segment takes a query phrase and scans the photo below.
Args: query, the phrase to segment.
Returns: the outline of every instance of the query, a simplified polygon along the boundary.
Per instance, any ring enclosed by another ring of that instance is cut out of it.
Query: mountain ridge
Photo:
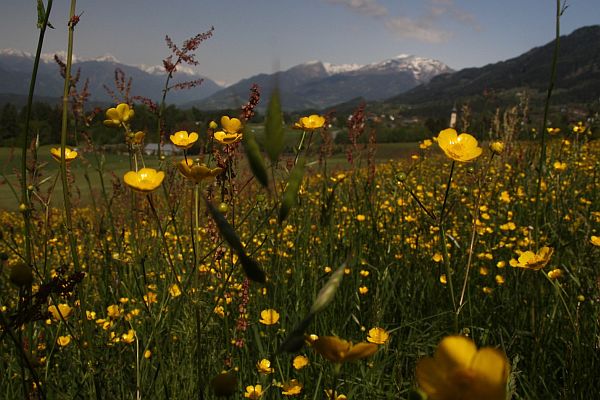
[[[466,68],[451,74],[436,76],[427,83],[386,100],[388,104],[408,104],[414,107],[434,102],[443,103],[447,106],[461,98],[470,98],[475,101],[490,94],[495,95],[517,89],[531,89],[539,98],[544,96],[549,83],[554,46],[554,39],[547,43],[533,48],[515,57],[480,67]],[[579,28],[570,33],[560,37],[556,81],[554,89],[553,100],[563,102],[588,102],[600,99],[600,25],[593,25]]]
[[[402,54],[393,58],[364,65],[356,64],[347,64],[337,65],[317,60],[312,60],[272,74],[259,74],[241,80],[200,101],[188,103],[184,106],[211,109],[235,108],[244,103],[249,87],[256,82],[264,93],[269,93],[276,87],[280,89],[283,107],[287,110],[321,109],[359,97],[363,97],[367,100],[382,100],[407,90],[427,81],[438,74],[449,73],[454,71],[440,61],[411,55]]]
[[[73,74],[80,68],[81,74],[79,82],[80,87],[89,78],[90,101],[114,103],[104,86],[114,89],[115,72],[117,68],[123,71],[127,79],[132,78],[132,94],[150,98],[156,101],[161,97],[166,77],[166,72],[160,73],[160,66],[134,66],[121,63],[113,56],[109,54],[89,59],[75,57],[72,68]],[[0,94],[27,95],[29,87],[29,82],[34,60],[33,54],[13,49],[2,49],[0,53]],[[54,55],[46,53],[41,57],[36,85],[36,97],[49,98],[58,98],[62,96],[64,81],[60,74],[60,69],[54,60]],[[208,78],[195,73],[185,66],[178,67],[178,71],[171,84],[198,79],[203,79],[202,84],[192,90],[178,91],[170,91],[169,96],[169,101],[177,105],[209,96],[223,87]],[[64,59],[64,54],[57,52],[58,56]]]

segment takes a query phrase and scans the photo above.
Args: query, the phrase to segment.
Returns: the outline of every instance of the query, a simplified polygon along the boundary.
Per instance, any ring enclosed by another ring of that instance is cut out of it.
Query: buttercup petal
[[[451,128],[447,128],[449,129],[442,130],[439,134],[437,138],[438,145],[443,149],[452,143],[456,142],[457,138],[457,131]]]
[[[446,371],[440,368],[436,360],[431,357],[427,357],[418,361],[416,368],[416,379],[420,388],[428,394],[429,399],[434,400],[441,400],[443,395],[452,393],[452,389],[448,383],[447,378]]]
[[[468,338],[461,336],[448,336],[441,341],[438,346],[435,353],[434,358],[439,365],[439,367],[445,370],[451,370],[459,368],[468,368],[477,351],[476,345]]]
[[[359,359],[366,358],[374,354],[378,350],[378,346],[376,344],[372,343],[361,342],[351,347],[351,348],[344,357],[344,361],[354,361]]]
[[[316,341],[312,343],[312,347],[322,356],[328,360],[337,363],[342,362],[346,353],[350,350],[351,344],[345,340],[332,336],[320,336]]]

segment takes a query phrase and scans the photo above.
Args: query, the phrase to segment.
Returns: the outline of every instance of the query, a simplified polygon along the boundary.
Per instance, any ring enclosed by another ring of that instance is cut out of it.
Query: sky
[[[199,64],[194,70],[222,84],[231,84],[259,73],[270,73],[312,60],[341,64],[367,64],[395,57],[400,54],[409,54],[436,59],[457,70],[467,67],[477,67],[511,58],[553,40],[555,28],[556,1],[546,0],[212,0],[78,0],[76,4],[76,14],[82,14],[74,35],[74,53],[81,58],[93,58],[109,54],[128,65],[159,65],[170,54],[164,39],[167,34],[177,44],[214,26],[214,36],[202,44],[196,53]],[[38,38],[36,0],[0,0],[0,50],[9,48],[35,53]],[[561,33],[567,34],[582,26],[600,24],[600,0],[567,0],[567,7],[561,19]],[[69,0],[54,0],[50,20],[55,29],[47,31],[43,52],[52,54],[66,51]]]

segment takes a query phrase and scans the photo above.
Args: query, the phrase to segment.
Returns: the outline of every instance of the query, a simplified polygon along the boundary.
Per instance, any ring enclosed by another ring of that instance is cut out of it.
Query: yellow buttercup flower
[[[145,137],[145,132],[141,131],[138,131],[134,133],[129,134],[128,140],[131,144],[135,144],[138,145],[142,144]]]
[[[61,321],[62,319],[66,319],[65,320],[69,318],[72,312],[72,308],[67,304],[59,304],[58,306],[54,305],[49,306],[47,310],[51,313],[53,319],[57,321]]]
[[[313,130],[318,129],[324,126],[325,122],[325,118],[322,116],[313,114],[307,117],[301,117],[294,125],[295,128],[306,130]]]
[[[574,133],[578,134],[586,132],[587,128],[580,120],[572,129]]]
[[[326,389],[325,392],[326,395],[328,400],[347,400],[347,396],[343,394],[339,394],[331,389]]]
[[[421,143],[419,144],[419,148],[422,149],[426,149],[430,147],[433,143],[431,139],[426,139]]]
[[[491,149],[493,153],[498,155],[502,153],[504,150],[505,146],[503,142],[501,141],[495,141],[490,144],[490,149]]]
[[[107,307],[107,312],[109,317],[115,319],[119,318],[122,314],[122,309],[117,305],[114,304]]]
[[[71,341],[71,339],[70,335],[65,335],[67,336],[59,336],[57,339],[57,344],[62,347],[64,347],[68,345]]]
[[[567,169],[567,165],[565,162],[555,161],[553,164],[554,171],[555,170],[559,172],[565,171]]]
[[[590,239],[590,243],[596,246],[600,247],[600,236],[596,236],[592,235]]]
[[[309,364],[309,361],[307,357],[302,355],[297,355],[293,360],[293,367],[297,370],[299,370],[305,367]]]
[[[557,279],[563,276],[563,271],[560,269],[556,268],[548,272],[547,276],[551,279]]]
[[[242,125],[241,121],[237,118],[230,118],[227,116],[222,116],[221,121],[221,125],[223,129],[226,133],[233,134],[237,133],[241,130],[242,126]]]
[[[193,144],[197,141],[199,137],[198,133],[194,132],[189,133],[186,131],[178,131],[170,136],[170,139],[173,144],[178,147],[184,149],[188,149],[193,146]]]
[[[441,131],[438,136],[437,139],[438,144],[447,156],[455,161],[466,162],[470,161],[480,156],[482,152],[482,148],[478,146],[478,142],[472,135],[465,133],[457,134],[456,130],[450,128]]]
[[[225,145],[229,145],[234,144],[242,140],[243,135],[240,133],[229,133],[222,131],[218,131],[214,133],[214,138],[220,143]]]
[[[129,344],[133,343],[135,340],[135,330],[131,329],[126,333],[122,334],[121,339],[122,342]]]
[[[259,321],[261,323],[265,325],[273,325],[277,323],[279,319],[280,315],[279,314],[276,310],[271,309],[267,309],[262,311],[261,312],[261,317]]]
[[[208,168],[205,164],[201,164],[193,161],[189,159],[185,159],[177,164],[177,168],[182,175],[197,184],[203,180],[209,178],[213,178],[220,174],[224,170],[220,167],[212,168]]]
[[[341,363],[353,361],[365,358],[371,356],[377,351],[378,347],[376,344],[363,342],[354,345],[350,342],[334,336],[322,336],[312,343],[312,346],[315,351],[328,360],[335,363]]]
[[[368,331],[367,341],[371,343],[383,345],[384,344],[389,340],[389,333],[384,329],[379,327],[375,327],[371,329]]]
[[[243,397],[253,400],[260,399],[258,398],[262,397],[263,392],[262,387],[263,386],[259,385],[252,386],[251,385],[246,387],[246,391]]]
[[[77,151],[72,150],[68,148],[65,148],[65,158],[66,162],[69,162],[76,158],[78,155]],[[60,162],[62,158],[61,156],[62,156],[61,148],[51,148],[50,151],[51,155],[55,160]]]
[[[231,118],[228,116],[222,116],[221,121],[222,130],[214,132],[213,136],[215,140],[222,144],[226,145],[230,145],[238,142],[242,140],[243,135],[240,131],[242,130],[242,122],[237,118]],[[216,124],[210,124],[211,129],[216,129]]]
[[[108,127],[118,127],[122,124],[128,122],[134,115],[134,110],[129,107],[129,105],[125,103],[121,103],[114,108],[109,108],[106,112],[106,120],[104,120],[104,125]]]
[[[531,251],[526,251],[522,253],[519,257],[517,262],[514,266],[522,268],[534,270],[538,270],[544,267],[549,261],[553,253],[553,248],[547,247],[542,247],[537,254]]]
[[[443,339],[439,344],[433,357],[426,357],[419,361],[416,368],[416,378],[420,387],[428,396],[432,400],[482,400],[504,400],[506,396],[506,387],[510,369],[508,361],[504,353],[496,349],[489,347],[478,350],[471,339],[461,336],[450,336]]]
[[[139,192],[144,193],[148,193],[159,187],[164,178],[164,172],[149,168],[143,168],[138,171],[129,171],[124,176],[124,181],[126,185]]]
[[[303,386],[297,379],[292,379],[289,381],[284,383],[282,387],[282,394],[287,396],[291,396],[296,395],[301,393]]]
[[[274,372],[274,370],[271,366],[271,362],[267,359],[263,359],[258,362],[257,362],[256,366],[259,373],[264,374],[269,374]]]
[[[179,297],[182,293],[180,288],[178,284],[174,283],[175,284],[170,285],[169,290],[169,294],[173,297]]]

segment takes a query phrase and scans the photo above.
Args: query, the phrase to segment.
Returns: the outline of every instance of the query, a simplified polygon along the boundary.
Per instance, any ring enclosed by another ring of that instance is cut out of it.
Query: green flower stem
[[[536,250],[539,248],[540,224],[540,200],[542,181],[546,171],[545,165],[546,151],[546,145],[545,140],[550,101],[556,80],[556,76],[558,57],[560,38],[560,18],[567,6],[561,6],[561,0],[556,0],[555,29],[555,38],[550,79],[545,102],[542,125],[542,129],[540,135],[540,156],[539,160],[537,185],[535,199],[535,222],[534,237]]]
[[[444,224],[446,215],[445,211],[452,181],[453,173],[456,161],[452,160],[451,168],[447,183],[446,189],[440,214],[438,223],[442,245],[442,251],[446,272],[446,278],[448,286],[449,287],[453,310],[455,314],[454,323],[454,327],[455,331],[458,331],[458,316],[455,296],[449,255],[447,245],[446,234]]]
[[[60,166],[66,224],[67,233],[75,272],[79,272],[81,268],[80,265],[76,237],[73,231],[72,212],[70,201],[70,192],[67,180],[67,164],[65,154],[68,123],[68,98],[71,86],[71,71],[73,52],[73,41],[74,29],[77,22],[75,14],[76,4],[76,0],[71,0],[70,7],[68,29],[68,46],[65,73],[65,79],[62,102],[61,148],[61,159]],[[81,322],[83,330],[83,336],[80,340],[85,340],[88,338],[87,319],[85,314],[86,306],[85,295],[79,296],[81,313],[80,314]],[[85,365],[85,360],[84,353],[79,340],[77,342],[80,352],[81,363]],[[73,331],[72,336],[77,338]],[[95,384],[92,379],[92,386]]]
[[[196,235],[199,231],[199,209],[198,205],[199,197],[199,184],[195,184],[192,192],[191,190],[190,208],[190,212],[191,216],[190,221],[190,229],[191,233],[190,237],[192,242],[193,259],[191,274],[195,275],[197,264],[197,244]]]
[[[306,135],[306,131],[304,130],[303,130],[302,134],[298,147],[297,147],[293,165],[295,166],[296,165],[301,151],[305,140]]]
[[[315,389],[312,400],[317,400],[319,395],[319,389],[322,378],[323,373],[322,368],[319,372],[319,377],[318,375],[316,386],[315,384]]]
[[[450,189],[452,181],[453,173],[455,165],[455,161],[453,159],[451,166],[449,177],[447,182],[446,189],[440,214],[440,222],[441,224],[444,220],[445,216],[445,209],[446,207]]]
[[[48,0],[43,22],[40,28],[35,58],[30,82],[26,112],[25,127],[23,133],[21,165],[21,186],[22,192],[21,203],[27,208],[23,214],[24,220],[24,229],[25,261],[28,265],[32,264],[31,234],[30,203],[28,194],[27,173],[27,151],[29,139],[29,131],[33,98],[43,43],[53,2],[53,0]]]
[[[154,205],[150,193],[146,197],[151,208],[153,215],[156,220],[159,233],[162,239],[167,261],[175,279],[175,281],[180,287],[181,283],[179,277],[172,259],[168,244],[166,238],[165,233],[161,225],[160,218],[156,210]],[[181,292],[187,297],[187,293],[184,291]]]
[[[73,21],[75,14],[76,0],[71,0],[68,29],[68,49],[66,63],[64,88],[63,92],[62,107],[61,145],[61,160],[60,165],[66,223],[67,230],[75,272],[79,272],[80,268],[79,259],[77,249],[77,241],[73,232],[72,213],[70,201],[70,192],[67,179],[67,163],[65,155],[67,131],[68,125],[68,101],[71,84],[71,77],[70,73],[71,69],[73,52],[73,36],[75,24]]]
[[[485,180],[488,174],[491,167],[492,161],[495,154],[493,152],[487,164],[486,169],[480,181],[479,185],[477,198],[473,215],[473,218],[471,235],[467,265],[464,279],[459,302],[458,307],[456,311],[457,317],[461,310],[464,303],[464,299],[470,270],[472,262],[472,256],[474,251],[476,231],[477,222],[479,218],[482,191],[483,191]]]
[[[2,328],[4,333],[8,335],[14,343],[17,350],[21,356],[21,360],[30,373],[32,378],[36,384],[41,399],[46,399],[44,388],[41,384],[38,376],[33,365],[31,363],[30,359],[23,346],[23,345],[17,336],[13,331],[8,321],[2,313],[0,313],[0,325]]]

